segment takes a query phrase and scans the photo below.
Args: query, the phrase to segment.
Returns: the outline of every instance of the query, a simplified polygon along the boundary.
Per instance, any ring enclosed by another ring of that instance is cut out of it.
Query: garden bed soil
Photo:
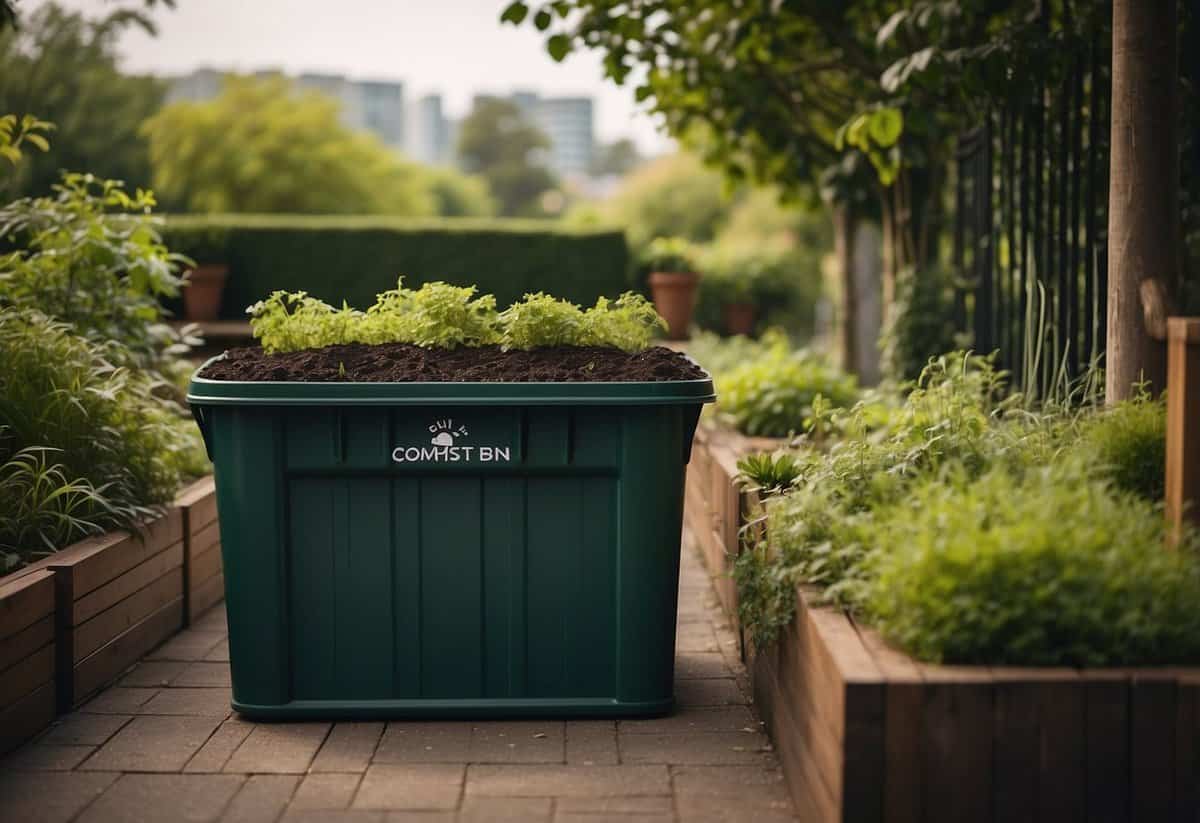
[[[361,382],[653,382],[703,379],[708,375],[685,355],[657,345],[634,354],[606,347],[549,347],[523,351],[504,351],[497,345],[450,349],[426,349],[415,345],[394,343],[376,345],[350,344],[282,353],[268,354],[258,347],[230,349],[224,358],[206,366],[198,376],[212,380],[249,381]]]

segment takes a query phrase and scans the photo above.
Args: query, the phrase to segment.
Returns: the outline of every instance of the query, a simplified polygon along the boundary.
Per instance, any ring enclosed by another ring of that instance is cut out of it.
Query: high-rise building
[[[532,91],[518,90],[506,98],[516,105],[530,122],[545,134],[551,143],[547,165],[558,174],[566,176],[587,175],[592,164],[594,149],[594,106],[590,97],[542,97]]]
[[[411,109],[405,144],[406,151],[411,158],[421,163],[435,165],[447,164],[454,161],[454,145],[451,141],[451,126],[444,113],[442,97],[438,94],[428,94],[418,99]]]
[[[168,103],[180,101],[200,101],[213,99],[219,95],[222,85],[224,73],[213,69],[204,68],[193,71],[187,75],[170,78],[165,99]]]
[[[365,128],[377,134],[390,146],[401,149],[405,143],[405,106],[403,85],[399,82],[383,81],[360,81],[358,85],[362,103],[363,120]]]

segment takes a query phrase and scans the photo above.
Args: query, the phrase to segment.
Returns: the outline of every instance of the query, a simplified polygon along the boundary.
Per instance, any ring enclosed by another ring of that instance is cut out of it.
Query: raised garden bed
[[[220,525],[217,514],[215,483],[210,475],[191,484],[180,492],[173,505],[180,510],[185,544],[184,567],[185,622],[189,623],[221,600],[224,595],[224,582]]]
[[[1149,821],[1194,819],[1198,805],[1196,773],[1200,760],[1200,669],[1169,668],[1096,670],[926,665],[886,646],[873,631],[857,625],[840,610],[816,606],[813,592],[800,590],[797,614],[776,645],[748,656],[756,702],[766,721],[802,819],[817,821],[1048,821],[1071,820]],[[719,485],[738,451],[736,434],[705,429],[695,440],[692,477],[716,476],[708,496],[689,489],[687,519],[693,535],[706,522],[716,536],[735,534],[744,521],[741,507],[731,505],[735,487]],[[713,575],[719,579],[729,570],[715,536],[703,553]]]
[[[55,599],[54,574],[45,570],[23,571],[0,581],[0,754],[9,751],[50,723],[55,715]]]

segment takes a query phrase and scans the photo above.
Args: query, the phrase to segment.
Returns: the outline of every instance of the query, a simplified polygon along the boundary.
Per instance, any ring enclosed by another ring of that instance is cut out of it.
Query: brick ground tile
[[[473,797],[465,799],[458,817],[459,823],[547,823],[551,820],[553,801],[549,798],[518,798]]]
[[[534,797],[569,797],[619,795],[667,795],[670,791],[668,773],[665,766],[619,766],[472,765],[468,771],[466,795]]]
[[[321,809],[343,809],[348,808],[359,786],[361,775],[350,773],[332,773],[314,774],[310,773],[303,778],[292,799],[289,809],[294,810]]]
[[[259,823],[276,820],[287,806],[299,781],[298,777],[291,775],[251,775],[238,791],[221,817],[221,823]]]
[[[223,634],[212,632],[205,632],[189,629],[178,634],[147,656],[147,660],[190,661],[203,660],[205,656],[222,642],[224,638]]]
[[[682,707],[693,707],[735,705],[745,705],[749,703],[749,699],[739,687],[736,680],[732,678],[713,678],[711,679],[701,679],[679,680],[675,682],[675,694],[678,705]]]
[[[224,638],[208,651],[203,659],[212,662],[223,662],[228,663],[230,660],[228,639]]]
[[[584,765],[612,765],[619,762],[616,740],[616,723],[612,721],[567,721],[566,726],[566,759],[568,763]]]
[[[228,663],[208,662],[204,661],[189,663],[170,684],[176,687],[183,687],[224,688],[228,690],[231,686],[231,675]]]
[[[368,766],[381,738],[385,725],[381,722],[340,722],[335,724],[315,758],[310,770],[314,772],[363,772]]]
[[[467,762],[475,763],[564,763],[564,743],[563,722],[554,720],[531,721],[499,722],[478,722],[472,725]]]
[[[0,770],[0,823],[64,823],[77,815],[79,811],[99,797],[119,776],[113,773],[93,774],[74,772],[49,772],[36,774]]]
[[[138,821],[142,823],[187,823],[216,820],[243,782],[243,777],[210,775],[125,774],[107,790],[78,817],[78,823],[121,823],[125,821]]]
[[[129,715],[72,713],[64,716],[54,723],[39,739],[40,743],[51,744],[82,745],[100,746],[132,719]]]
[[[712,652],[719,651],[716,635],[711,623],[707,621],[697,621],[679,624],[677,630],[676,650],[681,653]]]
[[[118,681],[118,685],[126,687],[166,687],[189,665],[186,661],[176,660],[143,660],[137,664]]]
[[[673,799],[669,796],[607,796],[605,797],[583,797],[559,798],[556,802],[556,811],[560,816],[564,814],[610,815],[665,815],[669,817],[673,812]]]
[[[155,688],[136,688],[110,687],[87,702],[78,710],[83,713],[120,714],[131,714],[155,696],[159,690]]]
[[[357,810],[300,810],[293,812],[289,810],[281,819],[281,823],[391,823],[395,818],[381,811]],[[438,820],[454,821],[454,813],[449,813],[448,817],[439,817]]]
[[[471,734],[471,724],[463,722],[404,722],[400,723],[388,723],[374,757],[374,763],[426,762],[467,763]]]
[[[673,812],[663,813],[637,813],[603,814],[558,811],[554,817],[554,823],[675,823],[675,817]]]
[[[457,807],[461,793],[465,768],[460,765],[426,764],[380,764],[369,767],[363,778],[353,802],[353,808],[384,810],[451,810]]]
[[[675,678],[680,679],[717,678],[726,678],[731,676],[732,670],[725,660],[721,653],[682,652],[677,655],[675,667]]]
[[[233,716],[224,722],[184,766],[184,772],[214,773],[222,771],[225,764],[254,728],[254,724]]]
[[[759,732],[762,728],[749,709],[743,706],[701,708],[681,707],[674,714],[659,718],[621,720],[617,726],[622,734],[650,734],[728,732]]]
[[[137,710],[139,714],[198,716],[224,718],[231,714],[231,692],[224,688],[168,688],[162,690]]]
[[[771,823],[795,820],[787,790],[781,772],[774,768],[721,766],[717,767],[690,766],[673,768],[673,781],[677,806],[682,821],[708,820],[736,822],[752,820],[756,823]]]
[[[86,745],[58,745],[35,741],[10,754],[0,762],[0,770],[35,771],[68,771],[73,769],[94,751],[97,747]]]
[[[761,764],[763,760],[762,750],[767,743],[766,736],[739,732],[722,732],[702,734],[619,734],[619,742],[621,761],[628,764],[731,765],[746,765]]]
[[[196,631],[207,632],[228,633],[227,614],[223,602],[208,610],[202,615],[192,621],[191,628]]]
[[[330,729],[330,723],[290,723],[257,725],[234,753],[224,767],[224,772],[267,773],[305,773]]]
[[[133,719],[79,767],[86,770],[164,772],[179,771],[193,754],[203,746],[220,722],[217,718],[172,717],[164,716],[140,716]]]

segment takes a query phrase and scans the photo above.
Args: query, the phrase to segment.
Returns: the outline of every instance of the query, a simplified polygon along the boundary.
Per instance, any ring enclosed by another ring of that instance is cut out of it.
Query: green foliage
[[[487,182],[480,177],[467,175],[449,167],[431,167],[422,170],[425,182],[434,201],[436,214],[445,217],[491,217],[497,213],[497,205],[488,188]]]
[[[22,556],[56,547],[98,530],[128,525],[172,498],[184,476],[203,469],[199,439],[194,426],[177,405],[164,398],[167,387],[149,373],[112,365],[120,356],[118,344],[91,342],[72,333],[69,327],[35,311],[10,309],[0,312],[0,441],[1,474],[13,494],[0,496],[1,550]],[[64,489],[55,497],[53,488]]]
[[[756,453],[748,455],[738,461],[739,481],[756,489],[768,493],[782,491],[794,484],[801,476],[803,467],[798,457],[790,452],[783,451],[772,454],[766,453]]]
[[[457,150],[461,166],[469,172],[484,177],[502,215],[530,217],[543,215],[542,196],[557,186],[553,173],[536,160],[539,152],[544,154],[550,147],[549,138],[526,120],[517,104],[499,98],[485,97],[477,100],[473,109],[461,123]]]
[[[121,364],[155,368],[179,350],[178,338],[164,322],[160,299],[177,295],[182,281],[177,273],[182,258],[169,252],[161,241],[158,222],[147,214],[154,203],[152,196],[140,190],[130,195],[119,182],[97,179],[90,175],[65,174],[53,196],[18,200],[0,209],[0,238],[12,239],[21,249],[0,257],[0,307],[36,309],[68,324],[76,332],[95,342],[115,341],[121,345],[111,354]]]
[[[1091,454],[1095,463],[1117,488],[1137,495],[1148,501],[1160,501],[1164,496],[1166,448],[1166,405],[1143,392],[1137,396],[1092,416],[1083,424],[1080,436],[1082,448]]]
[[[337,103],[314,92],[298,93],[284,77],[252,78],[229,76],[219,97],[205,102],[180,101],[165,106],[142,125],[142,132],[148,141],[155,188],[168,203],[199,212],[239,212],[377,214],[404,216],[433,216],[436,206],[421,169],[402,161],[372,135],[350,131],[339,122]]]
[[[215,229],[227,233],[224,259],[203,261],[229,263],[231,274],[226,286],[222,317],[236,317],[246,306],[275,291],[304,291],[315,297],[365,310],[379,293],[395,284],[398,270],[429,272],[429,279],[464,285],[478,284],[481,291],[495,294],[502,306],[520,299],[524,293],[547,291],[588,306],[600,295],[615,297],[630,288],[628,250],[623,236],[617,231],[572,230],[538,221],[490,220],[408,220],[373,217],[222,215],[169,217],[163,230],[166,243],[175,251],[197,258],[196,247]],[[423,281],[409,279],[412,288]]]
[[[887,637],[923,659],[969,663],[1041,665],[1137,665],[1193,662],[1200,659],[1200,572],[1194,539],[1175,552],[1164,549],[1165,529],[1160,509],[1088,478],[1089,472],[1069,463],[1021,474],[993,470],[970,484],[957,479],[921,484],[911,491],[911,499],[878,512],[865,532],[866,540],[888,549],[875,552],[862,600],[867,613]]]
[[[136,134],[141,123],[162,105],[166,85],[156,78],[126,75],[117,68],[117,39],[131,27],[147,27],[148,19],[127,9],[111,9],[93,18],[65,9],[61,3],[45,3],[25,17],[19,29],[0,31],[0,112],[11,112],[19,118],[30,115],[57,125],[52,145],[28,155],[13,177],[7,192],[12,195],[46,195],[60,178],[62,169],[87,170],[101,178],[124,180],[132,187],[149,186],[151,176],[146,142]]]
[[[888,325],[879,339],[882,352],[881,363],[885,375],[896,382],[916,379],[930,359],[959,345],[954,320],[952,275],[941,267],[931,267],[918,273],[908,269],[899,274],[895,298],[888,310]]]
[[[50,145],[45,135],[53,128],[53,124],[40,120],[32,115],[25,115],[19,118],[12,114],[0,115],[0,157],[8,161],[12,166],[16,166],[23,157],[23,147],[26,143],[43,152],[48,151]]]
[[[626,293],[613,303],[602,297],[585,313],[576,305],[541,293],[527,294],[524,299],[498,314],[494,295],[476,296],[476,287],[459,287],[440,282],[426,283],[416,290],[405,289],[401,281],[395,289],[379,294],[376,303],[364,313],[344,305],[338,310],[304,293],[277,292],[249,308],[252,330],[268,353],[351,343],[377,344],[392,342],[435,348],[497,344],[509,349],[528,349],[546,346],[608,346],[635,353],[649,346],[654,332],[664,325],[652,307],[641,295]]]
[[[639,256],[639,265],[645,272],[692,273],[698,272],[699,268],[696,249],[683,237],[662,237],[652,240]]]
[[[725,417],[740,431],[753,436],[785,437],[802,431],[805,419],[811,415],[814,402],[819,396],[838,408],[851,405],[858,399],[854,378],[841,372],[812,354],[803,351],[789,352],[776,347],[758,360],[745,363],[719,375],[717,379],[718,413]]]

